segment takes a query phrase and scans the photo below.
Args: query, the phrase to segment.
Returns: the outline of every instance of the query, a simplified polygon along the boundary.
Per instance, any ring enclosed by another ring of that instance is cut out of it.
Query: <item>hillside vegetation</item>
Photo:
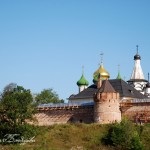
[[[107,141],[108,143],[102,142],[107,139],[106,137],[110,134],[109,132],[112,126],[115,126],[113,125],[109,125],[89,124],[63,124],[61,125],[55,125],[44,127],[32,127],[35,132],[35,139],[34,137],[35,142],[31,143],[20,144],[0,145],[0,150],[113,150],[124,149],[119,145],[114,145],[109,144],[110,141]],[[141,149],[146,150],[150,150],[150,126],[148,123],[147,125],[141,126],[137,126],[135,127],[138,132],[140,137],[140,141],[142,142],[143,148],[141,148]],[[126,140],[130,138],[125,136]],[[139,149],[140,150],[137,146],[137,150]],[[118,133],[121,134],[123,133]],[[138,141],[134,142],[135,143]]]

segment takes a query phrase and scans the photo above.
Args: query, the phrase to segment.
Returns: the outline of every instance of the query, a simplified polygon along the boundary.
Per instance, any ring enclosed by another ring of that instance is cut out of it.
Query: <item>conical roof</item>
[[[101,87],[100,86],[99,92],[103,93],[107,93],[109,92],[112,93],[110,92],[114,93],[117,92],[115,90],[108,80],[104,80]]]
[[[145,80],[143,71],[141,65],[140,60],[141,58],[139,54],[138,53],[138,45],[137,48],[137,53],[134,57],[135,62],[131,76],[130,80],[128,81],[134,80],[138,80],[136,79],[140,80],[143,79],[141,80]]]
[[[83,74],[82,74],[81,78],[77,81],[77,85],[80,86],[84,85],[88,86],[89,84],[89,83],[85,78]]]
[[[97,82],[99,77],[101,77],[102,80],[108,79],[110,76],[109,74],[103,66],[103,64],[101,64],[99,68],[94,72],[93,77],[93,82]]]

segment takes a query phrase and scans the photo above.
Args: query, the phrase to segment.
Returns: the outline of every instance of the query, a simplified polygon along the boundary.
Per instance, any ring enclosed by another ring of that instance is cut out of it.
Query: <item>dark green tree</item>
[[[33,111],[34,113],[35,108],[33,104],[33,99],[30,90],[27,90],[25,89],[21,86],[16,85],[11,83],[5,87],[3,92],[1,96],[0,107],[0,123],[1,125],[8,124],[12,127],[16,127],[14,126],[25,124],[26,120],[28,119],[32,119]]]
[[[48,88],[50,89],[45,89],[40,92],[42,93],[37,94],[37,96],[35,98],[36,103],[39,104],[55,103],[64,103],[64,100],[60,100],[58,94],[54,91],[52,90],[54,89]]]
[[[140,139],[140,136],[136,127],[133,123],[126,119],[124,119],[119,123],[111,124],[108,132],[104,138],[103,139],[104,143],[108,145],[111,145],[117,148],[117,150],[143,150],[143,145]]]

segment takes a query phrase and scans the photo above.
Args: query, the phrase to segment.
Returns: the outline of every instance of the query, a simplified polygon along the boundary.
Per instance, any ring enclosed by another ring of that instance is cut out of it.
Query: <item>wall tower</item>
[[[119,101],[120,97],[118,92],[116,92],[108,80],[100,81],[101,80],[100,77],[98,82],[102,82],[102,84],[100,88],[98,88],[98,89],[94,96],[94,122],[102,124],[105,124],[115,122],[120,122],[121,120],[121,112],[119,108]],[[99,83],[98,85],[100,85]]]

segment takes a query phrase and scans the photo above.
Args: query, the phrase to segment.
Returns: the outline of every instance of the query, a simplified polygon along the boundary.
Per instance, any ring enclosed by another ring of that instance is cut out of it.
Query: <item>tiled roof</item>
[[[116,91],[120,93],[120,97],[124,97],[139,98],[139,99],[148,98],[142,94],[133,87],[131,86],[126,82],[124,80],[114,79],[115,80],[110,80],[111,85],[113,86]]]
[[[131,86],[126,82],[120,79],[110,79],[112,80],[108,80],[116,92],[119,92],[121,98],[122,97],[128,97],[141,99],[146,98],[148,98],[142,94],[134,88]],[[93,84],[83,91],[75,95],[71,95],[69,98],[70,100],[77,99],[86,99],[90,98],[91,99],[93,98],[93,94],[97,92],[98,90],[96,85],[94,84]],[[111,90],[113,89],[109,87],[105,92],[110,88]],[[107,82],[106,84],[108,84]]]
[[[97,93],[97,89],[98,90],[96,85],[94,84],[90,86],[86,89],[79,93],[75,95],[72,95],[68,98],[71,99],[86,99],[91,98],[89,99],[93,98],[93,95],[96,91]]]

